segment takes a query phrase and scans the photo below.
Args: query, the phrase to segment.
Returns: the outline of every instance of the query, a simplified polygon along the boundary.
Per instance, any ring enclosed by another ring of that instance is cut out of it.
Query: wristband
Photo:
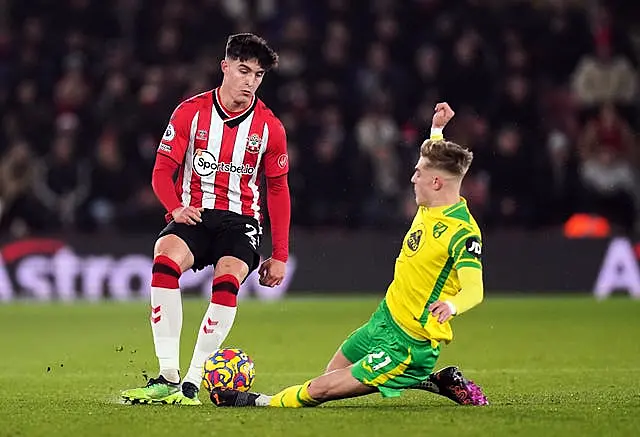
[[[455,306],[452,302],[448,301],[444,301],[444,303],[448,306],[450,310],[452,315],[454,315],[458,312],[455,310],[457,310]]]
[[[441,140],[444,138],[443,133],[443,129],[441,128],[433,128],[432,126],[430,136],[431,141],[432,140]]]

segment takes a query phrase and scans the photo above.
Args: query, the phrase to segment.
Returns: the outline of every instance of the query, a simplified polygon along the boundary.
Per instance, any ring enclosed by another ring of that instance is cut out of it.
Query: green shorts
[[[392,318],[385,301],[383,300],[368,322],[353,332],[344,342],[341,347],[341,351],[348,360],[353,363],[352,375],[363,384],[377,388],[384,397],[392,397],[399,396],[402,390],[410,387],[426,379],[433,370],[440,353],[440,346],[432,347],[431,341],[421,341],[413,338],[403,331]]]

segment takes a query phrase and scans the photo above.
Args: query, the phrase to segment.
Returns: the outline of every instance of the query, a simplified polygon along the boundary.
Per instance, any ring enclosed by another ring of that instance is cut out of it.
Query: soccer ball
[[[240,349],[224,348],[216,351],[209,355],[205,361],[204,365],[202,378],[204,386],[209,392],[215,387],[244,391],[248,391],[252,385],[255,377],[254,363],[248,355]]]

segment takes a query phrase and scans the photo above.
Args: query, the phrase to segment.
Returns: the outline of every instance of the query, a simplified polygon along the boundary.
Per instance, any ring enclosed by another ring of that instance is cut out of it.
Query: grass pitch
[[[406,392],[400,399],[384,400],[378,395],[332,403],[316,409],[216,409],[201,392],[202,407],[120,405],[118,391],[145,383],[143,374],[154,376],[157,370],[148,318],[148,303],[62,304],[13,304],[0,307],[0,436],[176,436],[180,435],[317,436],[461,435],[466,436],[639,436],[640,428],[640,302],[620,298],[598,303],[590,298],[489,298],[483,304],[454,322],[455,341],[443,350],[438,367],[455,363],[484,388],[492,405],[485,408],[460,407],[443,398],[425,392]],[[378,303],[379,298],[347,298],[343,299],[292,299],[274,303],[242,301],[234,329],[226,345],[244,348],[256,362],[257,376],[254,389],[270,393],[318,374],[347,334],[366,320]],[[182,367],[187,367],[206,301],[186,301],[184,307]]]

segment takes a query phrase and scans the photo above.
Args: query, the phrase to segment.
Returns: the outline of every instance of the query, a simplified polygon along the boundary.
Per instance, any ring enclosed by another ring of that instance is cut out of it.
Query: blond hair
[[[473,159],[473,153],[468,149],[450,141],[440,140],[426,140],[422,145],[420,150],[421,156],[427,159],[427,166],[433,168],[445,171],[457,177],[463,177],[469,169]]]

